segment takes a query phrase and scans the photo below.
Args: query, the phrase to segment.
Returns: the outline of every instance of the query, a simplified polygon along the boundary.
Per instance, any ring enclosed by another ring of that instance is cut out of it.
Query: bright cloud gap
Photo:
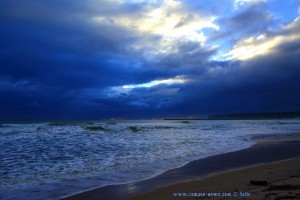
[[[128,89],[141,88],[148,88],[156,86],[162,84],[170,85],[175,84],[183,84],[189,81],[186,79],[180,76],[177,76],[174,78],[159,80],[154,80],[146,83],[136,84],[126,85],[120,86],[124,89]]]

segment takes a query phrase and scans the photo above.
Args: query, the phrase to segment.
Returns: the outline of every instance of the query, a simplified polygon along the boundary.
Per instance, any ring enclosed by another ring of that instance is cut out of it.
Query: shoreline
[[[245,167],[208,175],[194,180],[190,180],[172,184],[129,198],[129,200],[149,200],[153,199],[157,200],[192,199],[208,199],[212,200],[217,199],[232,199],[257,200],[266,199],[270,200],[277,199],[300,199],[300,157],[287,159],[270,163],[259,164],[252,166]]]
[[[216,174],[233,170],[237,170],[242,168],[254,166],[259,164],[276,162],[297,157],[300,157],[300,137],[297,133],[285,136],[274,136],[262,138],[254,138],[255,144],[248,148],[233,152],[212,156],[206,158],[193,161],[181,167],[167,171],[162,174],[155,177],[134,183],[117,185],[110,185],[73,195],[62,199],[68,200],[85,199],[120,199],[126,199],[143,194],[156,189],[182,182],[198,179],[209,175]]]

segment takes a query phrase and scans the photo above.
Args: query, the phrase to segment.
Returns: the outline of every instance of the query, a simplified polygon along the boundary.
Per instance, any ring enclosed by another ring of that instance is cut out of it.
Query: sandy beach
[[[296,158],[267,164],[263,164],[251,167],[225,172],[204,177],[200,179],[176,184],[160,188],[148,193],[131,198],[131,200],[149,200],[156,199],[154,200],[195,199],[243,199],[260,200],[264,199],[268,200],[275,199],[300,199],[300,158]]]
[[[170,170],[154,178],[134,183],[108,186],[85,192],[66,198],[64,199],[129,199],[134,200],[155,199],[155,200],[164,199],[225,199],[300,199],[299,182],[300,184],[300,141],[299,134],[292,134],[287,136],[255,138],[256,144],[250,148],[214,156],[194,161],[180,168]],[[220,195],[215,197],[212,195]]]

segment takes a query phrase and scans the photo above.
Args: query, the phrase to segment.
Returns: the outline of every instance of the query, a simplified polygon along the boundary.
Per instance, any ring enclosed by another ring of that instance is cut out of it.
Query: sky
[[[146,0],[39,0],[0,0],[0,120],[73,120],[118,118],[127,119],[147,119],[173,117],[197,117],[209,114],[300,111],[300,0]]]

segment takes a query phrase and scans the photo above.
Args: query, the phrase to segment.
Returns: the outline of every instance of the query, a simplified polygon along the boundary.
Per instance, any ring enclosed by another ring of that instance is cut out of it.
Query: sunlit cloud
[[[300,35],[299,31],[300,23],[300,18],[296,18],[293,22],[284,27],[280,34],[268,36],[266,35],[260,35],[256,37],[250,37],[240,41],[228,52],[222,55],[228,59],[226,60],[245,60],[253,58],[257,56],[260,56],[269,54],[275,51],[278,46],[285,43],[290,42],[296,41],[300,40]]]
[[[131,47],[136,50],[150,49],[152,52],[161,53],[172,53],[173,48],[179,40],[192,41],[204,44],[206,40],[206,36],[203,32],[203,28],[210,28],[215,30],[219,30],[219,27],[213,21],[217,18],[213,16],[203,16],[199,13],[191,12],[185,9],[181,2],[177,0],[164,0],[157,8],[157,4],[152,4],[150,3],[145,6],[146,11],[137,15],[132,15],[128,14],[111,16],[97,16],[93,19],[100,24],[112,24],[132,30],[144,37],[145,39],[147,35],[159,36],[160,40],[154,44],[150,41],[144,40],[141,42],[134,43]]]
[[[184,84],[188,82],[191,82],[191,80],[186,78],[183,76],[175,76],[177,77],[167,79],[163,79],[155,80],[149,82],[137,84],[131,84],[119,86],[110,87],[103,91],[104,95],[111,98],[119,97],[123,95],[132,95],[135,91],[132,90],[137,89],[150,89],[154,89],[155,90],[151,90],[151,95],[150,93],[147,95],[154,96],[158,95],[161,96],[172,96],[178,93],[180,89],[178,88],[178,84]],[[174,85],[174,87],[156,87],[162,85],[169,86]],[[145,95],[145,93],[142,94]]]
[[[145,83],[138,84],[124,85],[122,87],[123,89],[127,89],[142,88],[148,88],[156,86],[162,84],[170,85],[175,84],[183,84],[189,81],[186,79],[180,76],[176,76],[175,78],[165,79],[159,80],[155,80]]]

